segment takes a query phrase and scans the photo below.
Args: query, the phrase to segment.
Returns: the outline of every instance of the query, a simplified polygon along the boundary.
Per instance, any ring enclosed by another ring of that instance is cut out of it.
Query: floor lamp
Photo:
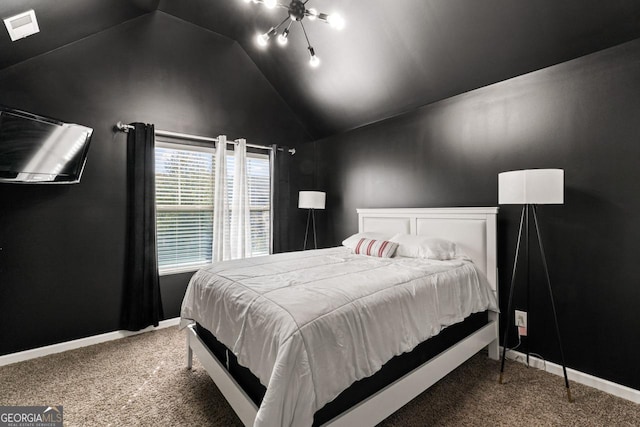
[[[314,248],[317,249],[316,227],[315,222],[315,209],[325,209],[326,193],[315,191],[299,191],[299,200],[298,207],[304,209],[308,209],[308,212],[303,251],[307,249],[307,244],[310,220],[312,221],[314,244]]]
[[[520,220],[519,229],[509,294],[506,327],[504,331],[502,357],[499,381],[502,385],[507,345],[508,330],[511,326],[512,304],[518,260],[520,254],[522,237],[525,237],[525,253],[527,269],[527,293],[529,290],[529,227],[530,211],[534,220],[533,224],[536,234],[549,294],[555,325],[555,329],[561,356],[564,377],[568,400],[572,402],[571,393],[566,368],[562,344],[549,273],[539,227],[536,210],[536,205],[545,204],[564,204],[564,171],[560,169],[532,169],[506,172],[498,174],[498,204],[523,204]],[[529,349],[527,345],[527,365],[529,362]]]

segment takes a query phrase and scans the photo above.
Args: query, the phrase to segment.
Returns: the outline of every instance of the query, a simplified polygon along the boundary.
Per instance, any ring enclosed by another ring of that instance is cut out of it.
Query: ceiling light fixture
[[[277,39],[280,46],[285,46],[287,43],[291,25],[296,21],[300,24],[308,46],[307,48],[310,54],[309,65],[316,68],[320,63],[319,59],[316,55],[314,49],[311,45],[305,28],[302,21],[306,16],[311,21],[318,19],[328,24],[334,28],[340,30],[344,28],[345,22],[340,15],[320,13],[316,10],[311,8],[307,9],[305,6],[309,0],[292,0],[288,5],[279,3],[277,0],[243,0],[248,3],[259,3],[264,5],[268,8],[273,8],[277,7],[287,9],[288,15],[285,19],[276,26],[269,29],[269,31],[263,34],[258,34],[256,39],[259,46],[264,47],[268,46],[269,42],[283,25],[289,22]]]

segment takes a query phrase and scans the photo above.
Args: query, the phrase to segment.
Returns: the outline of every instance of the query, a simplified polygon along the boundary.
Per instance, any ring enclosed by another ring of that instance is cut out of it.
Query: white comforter
[[[407,258],[384,259],[350,254],[348,249],[342,247],[215,263],[197,272],[190,282],[183,301],[181,314],[183,321],[196,321],[209,330],[236,355],[240,364],[249,368],[267,389],[255,421],[255,426],[310,426],[315,412],[329,402],[355,381],[373,374],[392,357],[412,350],[417,344],[439,333],[442,328],[460,321],[472,313],[489,309],[496,310],[494,294],[471,262],[463,260],[435,261]]]

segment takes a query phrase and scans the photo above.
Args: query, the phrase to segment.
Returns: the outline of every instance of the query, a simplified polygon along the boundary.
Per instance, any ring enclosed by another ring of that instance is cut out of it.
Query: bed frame
[[[463,252],[473,259],[480,270],[485,273],[489,283],[497,298],[496,223],[498,207],[484,208],[422,208],[400,209],[358,209],[359,231],[429,235],[454,241]],[[489,323],[467,337],[368,398],[328,422],[326,426],[376,425],[448,374],[486,346],[490,358],[498,361],[498,313],[489,312]],[[221,363],[212,353],[195,331],[195,324],[186,328],[187,344],[187,367],[191,370],[194,353],[245,426],[253,425],[258,408]]]

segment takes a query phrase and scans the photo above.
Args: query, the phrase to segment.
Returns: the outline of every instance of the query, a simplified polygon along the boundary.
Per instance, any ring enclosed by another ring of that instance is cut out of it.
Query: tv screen
[[[66,123],[29,113],[0,106],[0,182],[21,183],[79,183],[83,171],[93,129],[75,124]]]

